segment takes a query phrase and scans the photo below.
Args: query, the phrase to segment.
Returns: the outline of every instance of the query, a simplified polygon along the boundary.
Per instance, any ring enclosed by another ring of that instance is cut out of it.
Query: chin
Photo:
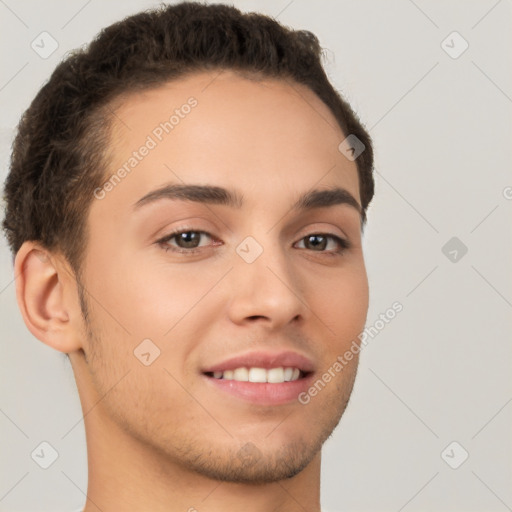
[[[189,468],[195,472],[214,480],[226,482],[257,485],[272,483],[292,478],[305,469],[311,462],[321,448],[321,444],[317,447],[305,447],[304,443],[298,442],[282,447],[278,450],[270,453],[264,447],[258,448],[255,444],[248,442],[240,450],[230,452],[224,451],[217,458],[211,451],[203,457],[196,458]]]

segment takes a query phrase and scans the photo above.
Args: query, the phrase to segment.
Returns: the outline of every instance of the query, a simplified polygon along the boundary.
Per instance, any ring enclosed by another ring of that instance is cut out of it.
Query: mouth
[[[203,370],[202,374],[208,385],[219,391],[243,401],[261,405],[282,405],[297,401],[298,395],[309,387],[313,379],[314,371],[313,363],[307,358],[294,352],[268,353],[254,352],[235,357]]]
[[[239,382],[266,383],[277,384],[296,381],[307,376],[310,372],[305,372],[296,367],[276,367],[268,369],[257,367],[240,367],[233,370],[216,371],[210,372],[205,372],[205,375],[212,378],[222,380],[231,380]]]

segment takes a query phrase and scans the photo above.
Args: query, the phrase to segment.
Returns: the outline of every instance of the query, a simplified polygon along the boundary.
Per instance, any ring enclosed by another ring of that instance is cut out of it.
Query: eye
[[[185,253],[190,253],[199,252],[201,239],[206,237],[212,239],[211,235],[205,231],[182,228],[173,232],[161,239],[157,242],[164,250]],[[175,239],[175,244],[169,243]]]
[[[170,251],[178,253],[191,254],[201,252],[202,248],[214,245],[220,245],[220,243],[201,245],[201,240],[205,238],[213,240],[213,236],[204,231],[187,228],[179,228],[156,242],[166,251]],[[351,247],[350,242],[335,235],[320,233],[314,233],[306,236],[299,240],[298,244],[304,242],[304,247],[299,247],[315,252],[333,255],[340,254]],[[334,249],[326,250],[330,245],[334,245]]]
[[[316,233],[308,235],[301,239],[298,243],[305,241],[304,242],[305,249],[309,249],[315,252],[336,254],[340,254],[351,247],[350,242],[335,235],[320,233]],[[326,250],[329,241],[333,241],[336,248],[333,250]]]

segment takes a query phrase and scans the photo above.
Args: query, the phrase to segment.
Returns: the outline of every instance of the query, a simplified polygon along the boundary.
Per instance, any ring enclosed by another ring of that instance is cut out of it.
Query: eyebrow
[[[167,184],[162,187],[152,191],[142,197],[133,205],[133,209],[137,210],[143,206],[163,199],[176,200],[182,200],[208,204],[224,205],[232,208],[241,209],[244,203],[244,195],[236,191],[217,186],[207,185],[181,184]],[[312,190],[302,194],[292,207],[292,211],[302,211],[338,205],[348,205],[356,210],[364,220],[363,213],[359,204],[352,194],[344,188],[335,187],[333,188]]]

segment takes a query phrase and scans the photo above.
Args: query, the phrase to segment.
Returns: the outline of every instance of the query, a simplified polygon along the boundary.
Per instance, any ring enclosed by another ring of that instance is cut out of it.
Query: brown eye
[[[350,245],[348,241],[339,237],[334,235],[330,235],[326,234],[317,233],[315,234],[310,234],[303,238],[300,242],[304,241],[304,248],[315,252],[336,253],[341,253],[350,247]],[[334,250],[326,250],[329,244],[329,241],[334,241]]]
[[[190,231],[186,231],[188,232],[183,232],[173,236],[176,240],[178,247],[187,249],[188,248],[197,248],[201,239],[202,233],[198,232]]]
[[[200,243],[203,238],[212,238],[210,234],[204,231],[188,229],[181,229],[170,234],[159,240],[158,244],[163,247],[167,251],[171,251],[187,253],[191,253],[199,251],[201,248]]]
[[[307,242],[305,244],[306,248],[316,249],[320,250],[324,250],[327,246],[327,241],[328,241],[327,237],[326,237],[322,235],[310,235],[306,237],[303,239]]]

